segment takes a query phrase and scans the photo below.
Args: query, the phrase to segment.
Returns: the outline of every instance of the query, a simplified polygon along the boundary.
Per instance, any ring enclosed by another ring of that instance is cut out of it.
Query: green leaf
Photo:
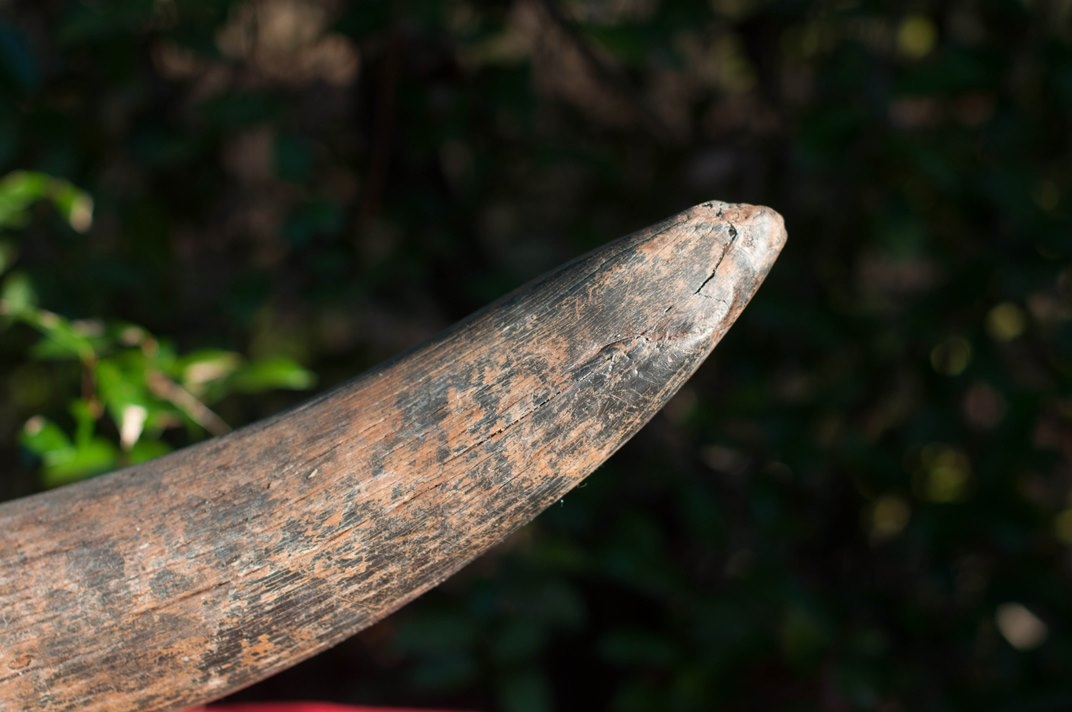
[[[75,436],[74,441],[76,447],[85,447],[92,439],[97,419],[95,414],[97,410],[90,402],[84,399],[77,399],[71,402],[69,409],[75,421]]]
[[[229,384],[238,392],[255,393],[278,388],[298,390],[309,388],[315,383],[315,377],[313,373],[303,368],[289,358],[277,357],[255,361],[235,373]]]
[[[98,322],[72,322],[52,312],[24,310],[22,315],[24,319],[42,333],[44,338],[32,348],[32,352],[36,357],[44,359],[72,359],[87,361],[93,358],[96,352],[97,340],[101,335]]]
[[[133,407],[143,408],[147,414],[155,405],[153,396],[148,390],[144,355],[137,351],[128,351],[116,356],[103,359],[96,365],[95,372],[97,385],[100,396],[117,427],[122,428],[127,409]]]
[[[119,452],[117,446],[102,438],[95,438],[90,441],[69,451],[63,451],[60,456],[45,460],[44,481],[46,486],[53,487],[62,485],[115,469],[119,463]]]
[[[63,181],[53,180],[51,197],[56,208],[75,232],[84,233],[91,227],[93,215],[93,200],[88,194]]]
[[[28,219],[28,209],[35,202],[42,199],[50,199],[72,229],[83,233],[91,226],[93,202],[89,195],[66,181],[37,172],[19,171],[9,174],[0,181],[0,227],[22,227]]]
[[[34,416],[28,420],[24,426],[20,435],[20,444],[42,459],[47,459],[50,453],[74,449],[70,439],[56,423],[42,416]]]
[[[47,176],[39,173],[18,171],[7,175],[0,182],[0,228],[21,226],[26,220],[26,212],[29,206],[44,195],[48,180]]]
[[[35,308],[37,301],[36,292],[28,276],[20,272],[14,272],[0,286],[0,315],[23,318]]]
[[[20,435],[20,443],[43,461],[43,483],[49,487],[55,487],[115,468],[118,463],[118,448],[102,438],[96,438],[80,433],[80,442],[73,442],[57,424],[42,416],[35,416],[26,423]]]

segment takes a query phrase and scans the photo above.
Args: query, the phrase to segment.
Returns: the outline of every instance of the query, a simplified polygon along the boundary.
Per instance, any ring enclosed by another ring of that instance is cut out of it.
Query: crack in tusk
[[[711,273],[697,289],[693,294],[704,297],[708,296],[701,293],[705,286],[716,276],[721,265],[726,256],[733,248],[738,236],[738,231],[734,225],[730,222],[729,226],[730,240]],[[718,215],[721,216],[721,209]]]

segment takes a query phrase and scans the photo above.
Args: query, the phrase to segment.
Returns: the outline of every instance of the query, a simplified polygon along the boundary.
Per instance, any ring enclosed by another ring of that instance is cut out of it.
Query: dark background
[[[437,590],[341,646],[240,695],[485,709],[1055,710],[1072,708],[1072,7],[1057,0],[844,1],[362,2],[51,1],[0,3],[0,175],[19,168],[43,171],[88,190],[96,204],[92,229],[80,236],[44,205],[20,234],[17,269],[32,281],[43,306],[67,317],[132,321],[186,350],[213,346],[259,356],[287,355],[314,371],[323,390],[408,347],[559,261],[710,198],[770,205],[785,215],[790,241],[765,286],[705,367],[640,435],[562,503]],[[78,388],[78,367],[34,358],[35,332],[16,323],[0,331],[0,484],[9,498],[34,489],[39,465],[17,442],[25,420],[42,413],[62,424]],[[223,399],[216,409],[233,426],[267,416],[309,395],[283,391]]]

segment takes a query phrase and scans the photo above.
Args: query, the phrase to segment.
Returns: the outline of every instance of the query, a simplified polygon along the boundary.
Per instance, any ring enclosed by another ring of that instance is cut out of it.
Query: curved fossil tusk
[[[0,709],[163,710],[215,699],[302,660],[364,628],[440,582],[565,494],[642,427],[704,360],[761,284],[786,239],[781,217],[768,208],[710,202],[585,255],[502,298],[430,342],[288,413],[140,466],[0,506]]]

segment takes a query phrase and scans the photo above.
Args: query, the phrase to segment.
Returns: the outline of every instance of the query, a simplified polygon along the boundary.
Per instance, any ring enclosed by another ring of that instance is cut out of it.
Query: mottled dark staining
[[[160,569],[151,574],[149,578],[149,585],[153,595],[161,599],[167,599],[191,589],[191,579],[176,571],[167,569]]]
[[[414,428],[420,429],[433,428],[449,416],[447,393],[440,383],[431,379],[429,386],[415,393],[409,392],[400,393],[396,402],[396,407],[406,414],[408,420]]]
[[[432,341],[291,412],[137,468],[0,507],[0,582],[19,580],[18,591],[0,586],[0,606],[11,623],[0,632],[0,708],[76,710],[178,708],[223,695],[319,651],[377,620],[441,581],[563,496],[650,419],[701,362],[758,287],[785,240],[780,218],[767,209],[711,201],[568,263],[492,304]]]

